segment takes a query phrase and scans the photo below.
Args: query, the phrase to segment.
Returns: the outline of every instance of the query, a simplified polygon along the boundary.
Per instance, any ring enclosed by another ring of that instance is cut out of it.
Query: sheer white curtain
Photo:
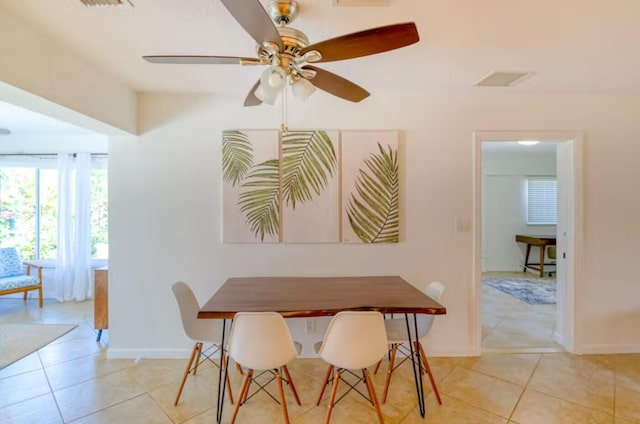
[[[59,301],[68,301],[73,300],[80,301],[93,297],[90,274],[91,270],[90,235],[90,153],[79,153],[75,155],[69,154],[58,154],[58,240],[56,270],[56,283],[57,297]]]

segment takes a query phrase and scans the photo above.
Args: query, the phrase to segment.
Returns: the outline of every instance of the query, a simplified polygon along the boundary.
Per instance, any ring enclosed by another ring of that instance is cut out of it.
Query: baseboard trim
[[[640,345],[610,345],[588,344],[581,345],[579,350],[580,354],[629,354],[640,353]]]

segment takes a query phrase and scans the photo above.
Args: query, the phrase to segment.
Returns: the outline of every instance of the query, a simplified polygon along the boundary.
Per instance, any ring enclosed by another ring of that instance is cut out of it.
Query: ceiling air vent
[[[134,4],[129,0],[79,0],[86,6],[94,7],[105,6],[116,6],[129,4],[131,7]]]
[[[528,77],[532,75],[532,73],[522,72],[495,72],[495,71],[484,77],[479,81],[474,84],[474,86],[488,86],[503,87],[512,86],[522,81]]]

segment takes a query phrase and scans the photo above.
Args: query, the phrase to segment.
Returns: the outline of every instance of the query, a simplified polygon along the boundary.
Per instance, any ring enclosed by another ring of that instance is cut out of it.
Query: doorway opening
[[[474,132],[475,171],[474,176],[474,240],[475,346],[478,354],[485,352],[543,352],[564,351],[575,352],[575,317],[578,312],[574,302],[577,252],[580,218],[576,206],[579,202],[581,134],[576,133],[524,132],[511,131],[507,132]],[[537,140],[538,144],[526,146],[516,142],[523,140]]]

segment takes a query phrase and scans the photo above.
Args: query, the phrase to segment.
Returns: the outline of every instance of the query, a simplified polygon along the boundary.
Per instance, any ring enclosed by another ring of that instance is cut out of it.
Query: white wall
[[[19,106],[80,126],[109,134],[136,133],[136,95],[130,88],[95,65],[88,62],[66,47],[0,7],[0,51],[2,55],[0,62],[0,99]]]
[[[449,314],[437,320],[430,349],[435,354],[470,354],[473,350],[474,318],[472,232],[456,233],[456,220],[470,220],[473,215],[472,134],[473,130],[585,130],[584,244],[577,284],[586,330],[576,344],[592,351],[640,349],[640,334],[636,331],[640,316],[640,286],[632,278],[640,227],[634,223],[640,211],[640,197],[631,195],[640,176],[640,168],[635,165],[639,152],[640,123],[637,119],[640,97],[549,95],[518,95],[504,90],[475,90],[446,96],[422,94],[411,97],[387,97],[374,94],[361,104],[351,104],[318,92],[306,105],[289,104],[289,128],[399,129],[402,191],[402,243],[388,246],[332,245],[226,245],[221,243],[221,212],[220,131],[229,128],[278,128],[280,107],[241,108],[242,96],[226,98],[198,95],[145,94],[140,96],[140,137],[136,140],[112,139],[110,145],[110,356],[167,355],[185,354],[188,345],[179,322],[177,307],[169,288],[174,281],[183,280],[192,285],[201,304],[230,276],[253,275],[343,275],[398,274],[415,284],[428,280],[441,280],[447,287],[443,300]],[[295,337],[312,341],[322,336],[299,334]]]
[[[523,152],[499,152],[483,149],[482,160],[483,195],[482,200],[482,249],[483,271],[522,271],[526,252],[525,244],[515,242],[515,234],[542,235],[556,235],[556,225],[528,225],[526,221],[526,180],[528,176],[556,176],[556,159],[555,151],[546,153],[528,153],[523,145]],[[532,247],[529,258],[530,262],[537,263],[540,255],[538,247]]]

